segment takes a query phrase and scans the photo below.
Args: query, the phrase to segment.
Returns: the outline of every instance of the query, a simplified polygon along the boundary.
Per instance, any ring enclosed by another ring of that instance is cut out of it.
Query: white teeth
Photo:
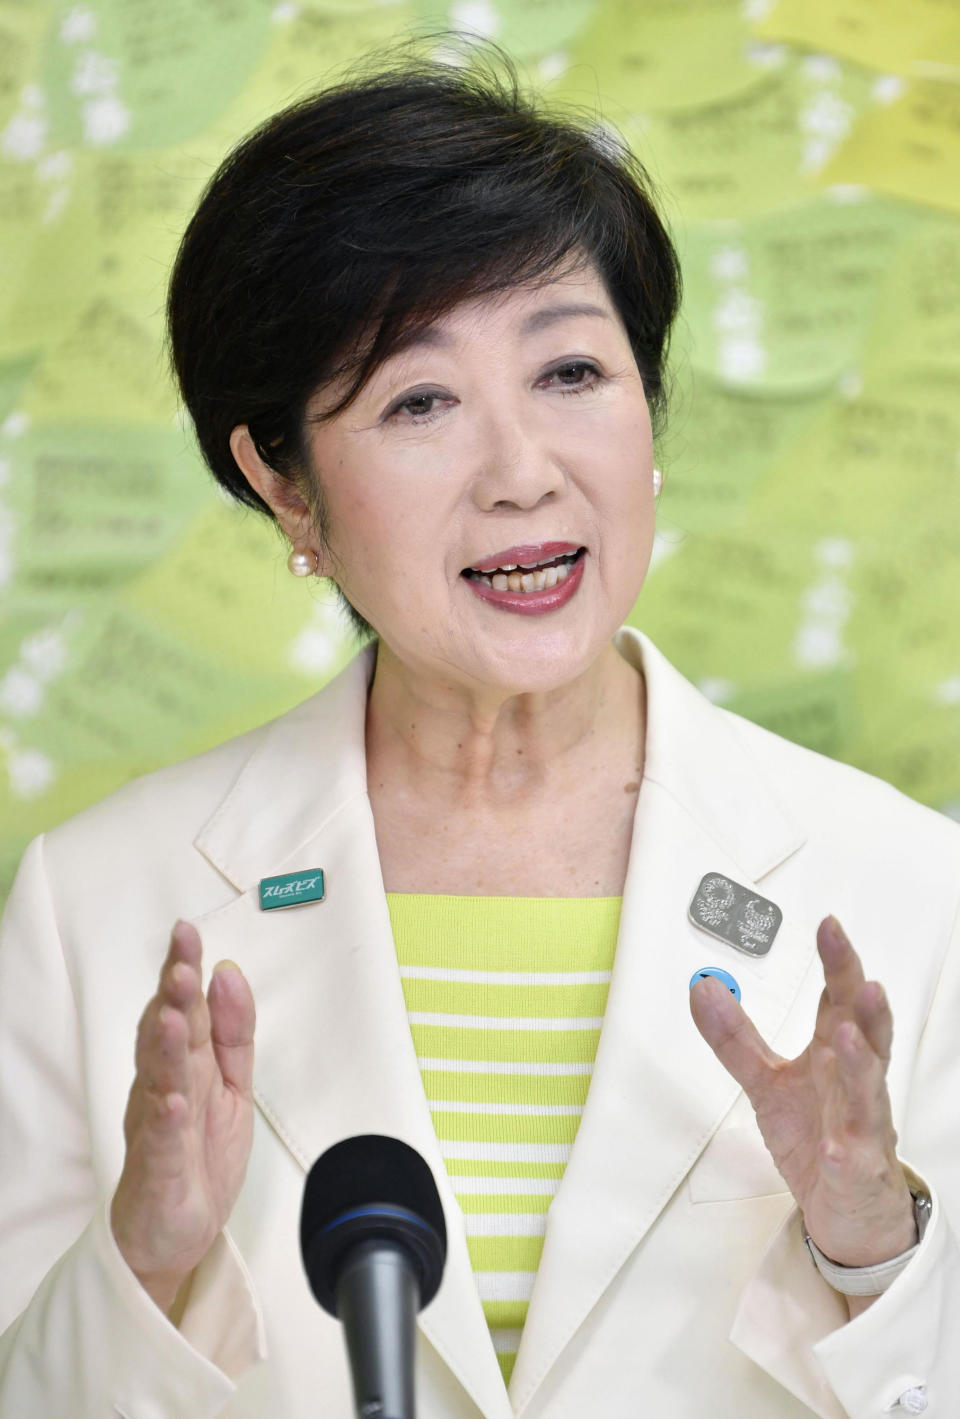
[[[508,571],[500,569],[492,573],[481,573],[474,570],[472,574],[474,578],[495,591],[527,594],[549,590],[563,582],[569,575],[574,563],[561,562],[554,566],[538,567],[523,573],[518,567]]]
[[[556,561],[555,557],[545,558],[533,563],[521,564],[502,564],[495,569],[498,573],[501,572],[508,574],[519,569],[522,572],[527,572],[534,571],[542,567],[546,567],[552,562]],[[487,575],[491,572],[482,573],[472,568],[479,575]]]
[[[522,570],[532,571],[545,566],[556,559],[553,557],[548,557],[532,563],[519,565]]]

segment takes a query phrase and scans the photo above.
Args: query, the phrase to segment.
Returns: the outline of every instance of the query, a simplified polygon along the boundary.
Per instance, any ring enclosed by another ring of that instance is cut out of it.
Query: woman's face
[[[328,510],[328,549],[320,564],[401,661],[419,672],[474,687],[484,685],[517,694],[551,689],[586,672],[631,609],[642,585],[653,545],[652,433],[644,390],[623,325],[599,275],[590,267],[549,283],[462,303],[380,368],[351,405],[328,423],[310,425],[311,460]],[[321,391],[307,409],[308,417],[331,399]],[[546,563],[538,575],[524,572],[524,564]]]

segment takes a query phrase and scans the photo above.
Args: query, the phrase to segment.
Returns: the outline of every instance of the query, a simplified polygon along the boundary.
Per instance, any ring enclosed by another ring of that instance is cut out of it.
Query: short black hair
[[[329,419],[347,406],[400,342],[467,299],[536,282],[589,260],[596,267],[625,326],[657,433],[665,411],[664,364],[681,288],[677,255],[652,199],[652,185],[643,164],[595,116],[573,109],[555,110],[523,92],[513,61],[493,42],[444,31],[410,40],[372,72],[353,70],[339,82],[286,107],[240,141],[214,173],[182,238],[172,270],[167,303],[168,354],[204,459],[219,484],[243,504],[270,512],[236,465],[228,441],[235,425],[245,423],[262,461],[299,487],[326,538],[321,471],[310,469],[306,405],[325,383],[346,378],[346,393],[321,416]],[[424,57],[417,51],[428,41],[467,46],[466,59]],[[342,598],[356,632],[370,634],[369,624]]]

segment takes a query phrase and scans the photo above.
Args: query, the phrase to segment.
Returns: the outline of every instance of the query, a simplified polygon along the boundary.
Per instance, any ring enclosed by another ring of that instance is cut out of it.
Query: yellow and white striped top
[[[547,1210],[561,1180],[579,1124],[597,1049],[614,958],[622,898],[537,898],[469,897],[387,893],[387,897],[409,1020],[429,1104],[448,1175],[466,1222],[468,1245],[482,1303],[505,1382],[509,1383],[543,1244]]]

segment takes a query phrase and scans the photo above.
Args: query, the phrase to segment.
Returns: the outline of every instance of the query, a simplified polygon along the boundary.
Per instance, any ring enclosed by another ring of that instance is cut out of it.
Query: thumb
[[[755,1093],[767,1082],[781,1060],[767,1045],[746,1013],[727,988],[715,979],[709,977],[695,982],[690,991],[690,1009],[696,1026],[721,1063],[755,1103]]]
[[[212,1047],[224,1083],[247,1096],[252,1091],[254,1050],[255,1008],[252,992],[240,968],[231,961],[225,960],[215,965],[208,992]]]

